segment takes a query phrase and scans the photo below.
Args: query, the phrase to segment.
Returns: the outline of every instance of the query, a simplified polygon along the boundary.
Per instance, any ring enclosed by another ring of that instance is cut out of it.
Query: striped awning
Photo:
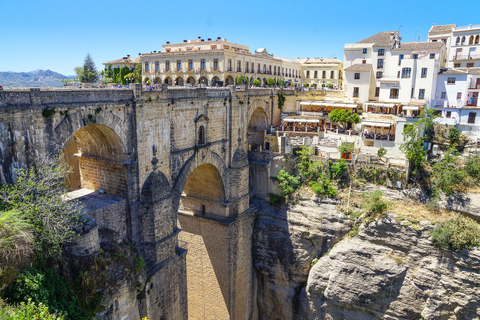
[[[417,111],[419,110],[419,106],[418,106],[406,105],[408,106],[403,106],[402,110],[410,110]]]
[[[321,121],[317,118],[299,117],[286,117],[281,120],[284,122],[289,122],[306,123],[304,122],[311,123],[318,123]]]
[[[367,121],[363,121],[362,120],[361,125],[369,126],[380,127],[388,128],[392,126],[394,124],[390,123],[383,122]]]

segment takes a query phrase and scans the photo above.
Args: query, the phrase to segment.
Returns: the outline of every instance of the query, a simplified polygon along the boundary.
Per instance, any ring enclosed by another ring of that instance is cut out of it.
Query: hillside
[[[7,87],[62,87],[61,79],[72,79],[76,76],[66,76],[56,72],[49,70],[37,70],[29,72],[0,72],[0,86]]]

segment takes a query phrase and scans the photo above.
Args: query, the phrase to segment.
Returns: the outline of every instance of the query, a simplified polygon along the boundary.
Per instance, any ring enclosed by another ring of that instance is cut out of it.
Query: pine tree
[[[83,76],[83,81],[81,82],[88,83],[93,83],[98,81],[98,76],[95,64],[92,59],[89,53],[88,53],[84,61],[84,65],[83,67],[84,71]]]

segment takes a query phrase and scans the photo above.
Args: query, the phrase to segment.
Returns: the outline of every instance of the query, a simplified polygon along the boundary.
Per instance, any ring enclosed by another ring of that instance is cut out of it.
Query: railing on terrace
[[[382,119],[387,120],[394,121],[397,119],[397,115],[395,114],[381,114],[369,112],[364,112],[362,115],[362,119],[375,119],[377,120]]]
[[[459,31],[475,29],[480,28],[480,24],[476,24],[478,25],[472,25],[460,27],[455,27],[455,31]]]
[[[475,55],[471,54],[466,54],[468,55],[455,55],[453,58],[453,60],[478,60],[480,59],[480,55],[479,54]]]

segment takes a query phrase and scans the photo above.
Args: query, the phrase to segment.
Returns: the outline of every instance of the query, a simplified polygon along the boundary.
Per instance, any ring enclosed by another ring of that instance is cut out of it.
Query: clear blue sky
[[[470,24],[480,24],[480,0],[445,1],[441,0],[405,1],[377,0],[320,1],[208,1],[141,1],[79,0],[75,1],[25,0],[0,0],[0,71],[32,71],[38,69],[49,69],[67,75],[74,74],[73,68],[82,65],[86,54],[90,53],[98,68],[102,69],[101,63],[119,58],[128,54],[135,56],[140,52],[144,53],[157,50],[167,41],[174,43],[200,36],[215,38],[219,36],[233,42],[250,46],[251,51],[263,47],[275,55],[294,59],[298,57],[337,57],[343,61],[343,44],[355,42],[381,31],[400,30],[404,42],[413,41],[416,33],[424,41],[432,24],[456,24],[462,26]]]

